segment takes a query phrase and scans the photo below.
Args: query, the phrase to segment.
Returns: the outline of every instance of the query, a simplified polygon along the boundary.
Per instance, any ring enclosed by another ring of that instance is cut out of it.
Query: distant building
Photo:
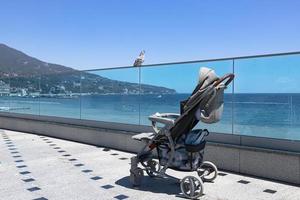
[[[27,96],[27,92],[26,89],[21,89],[21,95],[22,97]]]
[[[0,96],[9,96],[10,92],[10,87],[8,83],[7,85],[4,81],[0,81]]]

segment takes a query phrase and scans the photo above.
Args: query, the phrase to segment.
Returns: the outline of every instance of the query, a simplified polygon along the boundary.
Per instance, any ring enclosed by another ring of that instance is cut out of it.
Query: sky
[[[142,49],[146,50],[145,64],[203,59],[293,51],[300,51],[300,34],[300,0],[294,0],[189,0],[165,0],[161,1],[145,0],[45,0],[28,0],[24,1],[14,0],[0,0],[0,42],[8,45],[47,62],[60,64],[80,69],[90,69],[132,65],[135,58]]]
[[[42,0],[28,0],[24,1],[14,0],[0,0],[0,42],[24,52],[29,55],[47,62],[60,64],[78,69],[97,69],[131,65],[140,51],[144,49],[146,53],[145,64],[194,60],[285,52],[300,51],[300,0],[294,0],[165,0],[161,1],[141,0]],[[198,65],[189,72],[178,73],[179,67],[171,73],[161,69],[149,70],[143,73],[143,79],[145,83],[157,83],[161,85],[176,88],[182,92],[189,92],[197,79]],[[249,89],[248,84],[257,76],[246,74],[258,71],[265,61],[259,61],[257,65],[246,61],[239,64],[253,67],[241,71],[243,79],[237,90],[241,92],[252,90],[258,92],[275,92],[279,89],[258,85]],[[281,64],[282,68],[278,69],[276,77],[287,85],[297,77],[289,77],[300,73],[299,69],[285,77],[285,65]],[[227,63],[207,64],[213,67],[220,68],[220,74],[230,68]],[[131,72],[136,80],[136,73],[127,71],[121,79],[130,79]],[[293,81],[294,86],[287,91],[298,91],[299,81]],[[159,73],[168,75],[167,81],[158,81]],[[284,63],[295,64],[299,64],[299,60],[295,62],[285,60]],[[272,67],[280,65],[274,61]],[[268,82],[273,83],[274,78],[270,78]],[[175,83],[171,80],[182,80]],[[226,68],[218,67],[225,64]],[[192,80],[189,85],[187,80]]]

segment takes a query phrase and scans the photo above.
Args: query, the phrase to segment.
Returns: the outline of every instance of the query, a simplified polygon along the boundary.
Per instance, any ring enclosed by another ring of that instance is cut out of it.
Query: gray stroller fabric
[[[205,135],[203,130],[201,129],[199,130],[194,130],[187,134],[186,133],[185,144],[188,145],[196,145],[200,144],[203,140]]]
[[[223,99],[225,87],[223,84],[214,92],[216,93],[212,95],[211,98],[205,106],[204,108],[200,108],[196,111],[195,115],[198,120],[200,120],[205,123],[210,124],[218,122],[221,119],[223,111],[223,106],[224,102]]]
[[[201,68],[199,75],[199,83],[196,87],[189,99],[185,100],[182,105],[181,111],[181,115],[175,122],[174,126],[170,130],[172,138],[175,139],[188,132],[193,129],[193,128],[198,122],[200,120],[205,123],[215,123],[220,120],[223,109],[223,96],[226,85],[221,82],[219,86],[214,86],[214,83],[221,79],[215,74],[214,70],[207,68]]]
[[[192,130],[199,121],[210,124],[218,122],[221,118],[223,110],[223,101],[224,91],[229,83],[233,80],[234,76],[232,73],[220,78],[216,75],[214,71],[208,68],[200,68],[199,82],[192,94],[189,98],[181,103],[181,114],[175,121],[174,125],[169,130],[172,138],[175,144],[174,155],[170,161],[171,153],[170,143],[159,143],[157,150],[161,166],[166,166],[170,159],[169,167],[188,171],[197,169],[200,165],[202,163],[205,144],[204,138],[205,136],[205,131],[199,130]]]
[[[216,88],[215,93],[208,97],[210,98],[205,106],[201,108],[201,107],[196,111],[195,115],[197,119],[205,123],[209,124],[218,122],[221,119],[223,111],[223,101],[224,91],[226,87],[223,83]],[[206,87],[214,81],[218,80],[219,78],[216,74],[214,70],[204,67],[202,67],[199,72],[199,83],[203,82],[201,88],[205,88]]]
[[[198,83],[201,84],[201,88],[199,89],[202,89],[206,87],[213,82],[219,79],[220,78],[216,75],[215,71],[209,68],[205,67],[201,67],[199,71],[199,79]]]

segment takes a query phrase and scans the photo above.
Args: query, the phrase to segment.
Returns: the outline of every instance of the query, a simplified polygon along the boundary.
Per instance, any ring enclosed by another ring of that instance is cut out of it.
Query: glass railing
[[[300,106],[300,81],[299,77],[300,73],[300,54],[294,55],[277,56],[243,59],[236,59],[234,67],[236,76],[234,84],[234,103],[233,112],[234,114],[233,133],[238,134],[259,136],[275,138],[295,139],[300,140],[300,120],[299,116]]]
[[[180,107],[180,101],[187,99],[189,97],[196,86],[199,78],[199,69],[202,67],[209,67],[215,70],[219,74],[221,75],[229,73],[233,73],[233,66],[231,60],[223,60],[225,61],[198,62],[179,64],[173,64],[160,66],[146,67],[141,68],[141,97],[140,102],[141,124],[151,125],[147,117],[155,112],[170,112],[179,113]],[[232,133],[232,85],[226,90],[225,99],[225,104],[224,115],[222,119],[219,123],[209,125],[200,123],[199,122],[198,127],[205,127],[215,132]],[[147,85],[152,85],[162,87],[156,94],[144,94],[144,87]]]
[[[81,78],[81,72],[76,71],[72,72],[65,72],[49,74],[45,74],[41,75],[40,82],[40,96],[39,100],[40,104],[40,115],[49,116],[53,116],[69,118],[73,118],[80,119],[80,104],[81,88],[80,84]]]
[[[148,116],[157,112],[172,112],[179,113],[179,102],[188,98],[198,81],[200,67],[208,67],[214,69],[219,76],[229,73],[234,73],[236,78],[226,91],[224,101],[224,111],[222,119],[219,123],[208,125],[200,122],[197,126],[201,128],[206,128],[213,132],[221,133],[296,140],[300,140],[300,84],[300,54],[286,54],[281,55],[250,57],[179,63],[154,65],[139,67],[130,67],[80,71],[74,70],[45,74],[27,74],[19,75],[13,72],[0,74],[0,111],[5,112],[70,118],[142,125],[151,125]]]
[[[81,119],[95,120],[133,124],[139,124],[139,97],[140,89],[138,68],[118,68],[120,69],[84,71],[81,78],[82,83],[81,110]]]

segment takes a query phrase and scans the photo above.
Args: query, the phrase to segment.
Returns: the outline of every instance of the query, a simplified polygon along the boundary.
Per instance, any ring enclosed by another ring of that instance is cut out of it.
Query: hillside
[[[22,52],[0,43],[0,75],[1,79],[0,86],[0,95],[3,95],[10,85],[10,93],[20,96],[36,95],[38,94],[46,96],[57,95],[68,95],[81,92],[87,95],[108,94],[138,94],[139,90],[139,84],[109,79],[92,73],[82,72],[69,67],[62,66],[57,64],[47,63],[27,55]],[[171,94],[176,93],[176,91],[168,88],[143,84],[141,86],[141,93],[146,94]]]

